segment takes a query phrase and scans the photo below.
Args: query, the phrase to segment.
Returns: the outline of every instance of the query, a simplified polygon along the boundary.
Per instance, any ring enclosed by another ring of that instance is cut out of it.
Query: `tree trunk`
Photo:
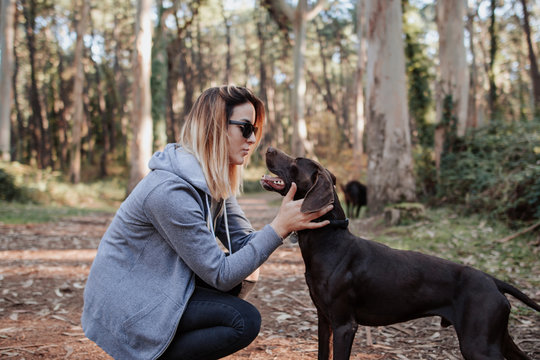
[[[369,44],[367,58],[367,122],[368,140],[367,144],[368,154],[368,202],[369,212],[373,214],[381,213],[386,204],[404,201],[413,201],[415,197],[415,181],[413,173],[413,162],[411,152],[411,140],[408,117],[404,46],[402,35],[402,19],[401,2],[397,0],[386,1],[368,0],[366,4],[367,38]]]
[[[232,55],[231,50],[232,52],[231,28],[231,21],[228,15],[225,10],[223,2],[221,2],[221,7],[222,15],[225,28],[226,49],[225,62],[225,67],[224,84],[230,84],[231,80],[232,68]]]
[[[465,13],[465,1],[437,1],[437,22],[439,37],[439,47],[440,77],[437,98],[437,122],[442,122],[443,106],[444,99],[448,96],[451,96],[453,106],[452,113],[455,117],[457,121],[457,135],[461,137],[465,134],[467,123],[469,80],[468,66],[466,59],[466,51],[464,41],[464,33],[465,25],[464,21]]]
[[[35,30],[36,24],[35,20],[36,16],[36,3],[31,0],[29,4],[24,0],[22,0],[22,4],[25,21],[25,31],[27,40],[28,54],[28,58],[30,69],[30,79],[28,99],[32,109],[28,122],[28,127],[31,137],[29,148],[29,157],[37,159],[37,167],[44,168],[47,166],[45,153],[46,143],[45,130],[43,126],[44,120],[42,116],[42,111],[41,102],[39,96],[37,81],[36,48]]]
[[[11,84],[13,91],[13,104],[16,115],[16,130],[12,129],[15,136],[11,137],[15,143],[12,159],[13,160],[21,162],[25,162],[26,158],[24,157],[29,157],[25,150],[25,143],[27,136],[26,128],[24,125],[24,121],[19,100],[19,94],[17,89],[19,69],[19,59],[16,46],[13,49],[14,60],[13,75],[11,80],[12,84]],[[18,23],[19,11],[15,8],[15,23]],[[18,33],[15,31],[14,35],[15,41]]]
[[[152,154],[152,128],[150,83],[151,73],[151,57],[152,35],[151,12],[152,0],[137,0],[137,13],[135,29],[135,48],[133,62],[134,69],[133,74],[134,81],[133,88],[132,137],[130,147],[131,152],[130,157],[130,173],[127,192],[130,193],[137,184],[148,172],[148,162]]]
[[[14,55],[13,51],[14,45],[14,29],[15,5],[15,0],[1,0],[0,17],[0,52],[2,56],[0,59],[1,63],[0,72],[0,160],[7,161],[11,160],[11,148],[10,144],[11,124],[12,84],[12,78],[14,62]]]
[[[495,12],[497,5],[497,0],[491,0],[490,10],[491,12],[490,17],[489,34],[490,38],[489,61],[487,73],[488,75],[489,82],[488,105],[491,118],[493,118],[497,115],[498,111],[497,100],[498,100],[497,87],[495,80],[495,74],[494,70],[495,60],[498,49],[498,39],[496,27],[496,16]]]
[[[291,100],[293,133],[292,144],[292,152],[293,156],[298,157],[305,156],[306,152],[312,154],[312,150],[307,142],[307,127],[304,115],[304,101],[306,90],[306,85],[304,69],[304,56],[306,48],[306,30],[307,22],[304,16],[307,6],[307,0],[299,0],[293,21],[294,35],[295,40],[293,54],[294,64],[293,87],[292,98]]]
[[[90,5],[88,0],[82,0],[82,10],[80,18],[77,25],[77,38],[75,46],[74,71],[73,105],[73,114],[72,121],[73,121],[70,151],[70,181],[75,184],[80,183],[81,155],[81,139],[84,111],[83,94],[84,82],[85,78],[83,66],[83,39],[86,33],[87,21],[89,14],[89,9]]]
[[[259,88],[260,96],[265,105],[266,113],[266,128],[260,145],[260,149],[266,150],[267,145],[271,145],[279,130],[277,124],[274,103],[274,90],[272,84],[272,77],[268,76],[267,61],[269,62],[269,67],[272,67],[273,57],[267,53],[267,33],[264,20],[266,15],[264,13],[260,13],[260,15],[257,19],[256,25],[258,45],[259,76],[260,80]]]
[[[313,145],[307,140],[307,127],[304,115],[304,101],[306,90],[306,84],[304,70],[304,57],[306,45],[306,30],[307,22],[314,18],[322,9],[326,3],[326,0],[317,0],[317,3],[310,9],[309,9],[307,0],[299,0],[295,9],[283,0],[269,0],[265,3],[270,7],[269,11],[274,18],[279,17],[287,18],[287,21],[292,24],[294,31],[294,48],[293,52],[294,64],[294,69],[293,86],[291,104],[291,116],[293,129],[292,148],[292,152],[293,156],[304,156],[307,154],[314,158]]]
[[[529,13],[527,8],[527,4],[526,0],[521,0],[523,11],[523,19],[524,21],[523,26],[526,36],[529,57],[530,67],[530,73],[533,91],[534,107],[534,116],[540,117],[540,73],[538,68],[537,59],[534,50],[533,44],[531,38],[531,31],[529,21]]]
[[[159,14],[153,38],[151,81],[153,130],[153,147],[156,149],[161,149],[169,142],[167,138],[167,86],[168,68],[165,29],[165,21],[167,16],[173,11],[173,7],[165,8],[163,0],[160,0],[157,5]]]
[[[476,52],[474,31],[474,22],[476,11],[469,10],[467,13],[467,20],[466,27],[469,34],[469,48],[471,55],[471,62],[469,84],[468,116],[467,123],[467,128],[476,128],[478,125],[478,96],[480,91],[479,86]]]
[[[363,143],[363,139],[365,124],[363,80],[365,63],[364,52],[364,36],[363,29],[364,25],[362,20],[365,18],[365,0],[357,0],[356,19],[356,31],[358,43],[357,54],[357,60],[354,87],[354,94],[355,96],[353,118],[354,130],[353,134],[354,138],[353,147],[354,159],[357,164],[361,161],[361,157],[364,152]]]

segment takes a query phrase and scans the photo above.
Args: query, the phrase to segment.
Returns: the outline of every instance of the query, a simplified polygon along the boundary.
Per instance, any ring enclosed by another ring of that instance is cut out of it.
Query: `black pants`
[[[261,323],[261,316],[257,309],[251,304],[235,296],[229,294],[199,286],[196,286],[194,293],[188,303],[175,335],[171,343],[160,359],[168,360],[173,359],[195,359],[199,360],[210,359],[218,359],[229,355],[247,346],[255,339],[259,332]]]

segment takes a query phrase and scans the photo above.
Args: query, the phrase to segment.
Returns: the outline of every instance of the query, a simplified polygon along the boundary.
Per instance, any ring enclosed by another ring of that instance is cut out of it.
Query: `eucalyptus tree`
[[[466,5],[464,1],[449,1],[439,0],[437,3],[437,24],[439,36],[439,49],[440,77],[438,85],[437,108],[437,123],[443,122],[443,116],[445,99],[451,98],[451,114],[456,120],[457,136],[462,136],[465,134],[467,123],[469,80],[469,70],[466,57],[466,52],[464,40]]]
[[[130,173],[127,191],[131,192],[138,182],[145,176],[148,171],[147,165],[152,153],[152,134],[151,99],[150,87],[151,69],[152,22],[151,21],[151,0],[138,0],[135,31],[135,50],[133,56],[133,74],[134,78],[133,87],[133,103],[131,123],[132,125],[132,137],[130,147]]]
[[[366,95],[367,123],[368,176],[367,180],[369,212],[380,213],[386,204],[403,201],[413,201],[416,196],[410,133],[405,72],[404,44],[402,35],[402,10],[400,1],[366,0],[367,39],[368,43],[366,75],[367,79]]]
[[[11,160],[10,152],[11,148],[10,143],[11,135],[11,120],[12,88],[11,80],[13,71],[14,61],[13,47],[14,45],[14,26],[13,28],[15,13],[15,0],[1,0],[0,17],[0,52],[1,56],[0,60],[1,64],[0,69],[0,160],[7,161]]]
[[[306,87],[306,83],[304,71],[304,60],[306,48],[306,35],[307,23],[317,16],[326,4],[327,0],[318,0],[311,7],[307,0],[298,0],[295,7],[283,0],[265,0],[273,16],[286,19],[289,24],[292,24],[294,35],[294,49],[293,53],[294,71],[293,89],[291,103],[291,117],[293,129],[292,148],[292,152],[294,156],[303,156],[307,153],[313,156],[313,149],[307,138],[307,128],[304,113]]]
[[[90,5],[89,0],[81,0],[81,6],[82,10],[77,25],[77,38],[75,48],[74,65],[73,63],[74,73],[73,100],[74,105],[73,109],[72,124],[71,152],[70,167],[70,179],[74,184],[79,183],[81,175],[81,136],[84,112],[83,111],[83,90],[85,77],[83,69],[83,39],[86,33],[89,14],[90,12]]]
[[[529,12],[526,0],[521,0],[521,2],[523,13],[523,28],[525,33],[529,58],[530,68],[530,74],[532,85],[534,115],[540,117],[540,73],[537,62],[537,58],[535,52],[532,39],[530,22],[529,17]]]
[[[353,113],[354,135],[353,147],[355,159],[358,161],[360,157],[364,152],[363,140],[365,128],[365,116],[364,107],[365,107],[363,82],[365,70],[365,33],[364,28],[366,27],[365,22],[365,0],[356,0],[356,23],[357,51],[357,58],[354,88],[354,109]]]

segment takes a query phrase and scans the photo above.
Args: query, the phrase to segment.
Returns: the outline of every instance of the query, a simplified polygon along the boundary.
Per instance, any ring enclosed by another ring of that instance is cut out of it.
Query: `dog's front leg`
[[[333,334],[333,354],[334,352],[333,360],[349,360],[352,346],[358,326],[356,323],[346,323],[335,327],[333,325],[331,330]]]
[[[331,352],[331,348],[330,348],[332,337],[332,333],[330,325],[328,321],[320,311],[317,311],[318,317],[318,360],[330,360]]]

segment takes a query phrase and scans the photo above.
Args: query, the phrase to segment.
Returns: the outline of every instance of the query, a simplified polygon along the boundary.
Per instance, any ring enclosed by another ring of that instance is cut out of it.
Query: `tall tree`
[[[316,4],[310,8],[307,0],[298,0],[296,8],[289,4],[284,0],[266,0],[266,4],[270,7],[270,13],[275,17],[285,17],[292,26],[294,33],[294,47],[293,56],[294,62],[293,89],[291,103],[291,116],[293,128],[292,150],[293,156],[303,156],[307,153],[313,156],[313,149],[307,138],[307,127],[304,115],[304,104],[306,89],[306,83],[304,71],[304,59],[306,48],[306,31],[308,22],[314,18],[326,5],[326,0],[317,0]]]
[[[366,93],[367,121],[368,178],[367,183],[369,212],[380,213],[386,204],[401,201],[411,201],[415,199],[415,183],[411,150],[411,140],[409,124],[406,86],[404,45],[402,35],[402,17],[401,0],[368,0],[366,4],[367,36],[368,43],[366,75],[367,81]]]
[[[529,13],[526,0],[521,0],[523,11],[523,26],[525,33],[527,42],[529,58],[530,66],[530,74],[532,83],[534,104],[534,115],[540,117],[540,73],[538,67],[537,60],[531,38],[531,32],[529,20]]]
[[[88,0],[82,0],[82,11],[76,27],[77,31],[77,38],[75,46],[74,71],[73,100],[72,134],[70,150],[70,178],[71,182],[76,184],[80,182],[81,158],[81,139],[83,119],[84,113],[83,109],[84,105],[83,91],[84,85],[83,54],[83,40],[86,33],[87,25],[90,9],[90,5]]]
[[[495,81],[495,62],[499,48],[498,45],[499,40],[496,17],[496,11],[498,0],[490,0],[490,21],[488,30],[490,38],[489,61],[487,73],[488,75],[489,83],[488,104],[491,118],[495,117],[499,112],[497,101],[498,101],[498,94],[497,85]]]
[[[39,92],[38,80],[40,72],[37,62],[36,19],[38,15],[38,3],[34,0],[21,0],[23,16],[25,21],[24,26],[26,36],[30,71],[30,82],[27,87],[28,89],[28,95],[31,112],[28,123],[29,133],[31,134],[30,147],[31,156],[37,159],[37,164],[39,168],[45,168],[50,165],[50,157],[48,157],[48,141],[45,114]]]
[[[469,78],[469,72],[466,57],[466,51],[464,42],[464,38],[466,7],[465,1],[440,1],[437,2],[437,25],[439,36],[439,49],[440,77],[438,86],[437,105],[437,122],[441,123],[443,114],[443,103],[450,97],[452,101],[452,113],[457,122],[457,135],[462,137],[465,133],[467,124],[468,104]]]
[[[1,0],[0,17],[0,52],[1,56],[0,77],[0,160],[7,161],[11,160],[10,151],[11,115],[12,93],[11,81],[13,72],[14,60],[14,55],[13,51],[14,45],[14,26],[13,28],[15,13],[15,0]]]
[[[131,122],[132,122],[132,136],[130,148],[130,173],[127,192],[131,192],[136,185],[148,172],[148,162],[152,154],[152,129],[150,79],[151,79],[151,53],[152,43],[151,0],[138,0],[135,30],[135,49],[133,59],[133,74],[134,78],[133,87],[133,106]]]
[[[360,156],[364,153],[363,138],[365,128],[364,99],[364,95],[363,82],[365,66],[364,32],[365,4],[365,0],[357,0],[356,5],[356,32],[358,44],[357,47],[357,58],[354,88],[354,92],[355,96],[353,117],[354,131],[354,140],[353,144],[354,156],[357,162],[360,161]]]
[[[468,114],[467,127],[475,128],[479,125],[478,116],[478,89],[479,80],[476,49],[475,38],[475,19],[477,12],[477,8],[469,7],[467,14],[466,28],[469,35],[469,49],[471,56],[471,58],[469,88]]]

